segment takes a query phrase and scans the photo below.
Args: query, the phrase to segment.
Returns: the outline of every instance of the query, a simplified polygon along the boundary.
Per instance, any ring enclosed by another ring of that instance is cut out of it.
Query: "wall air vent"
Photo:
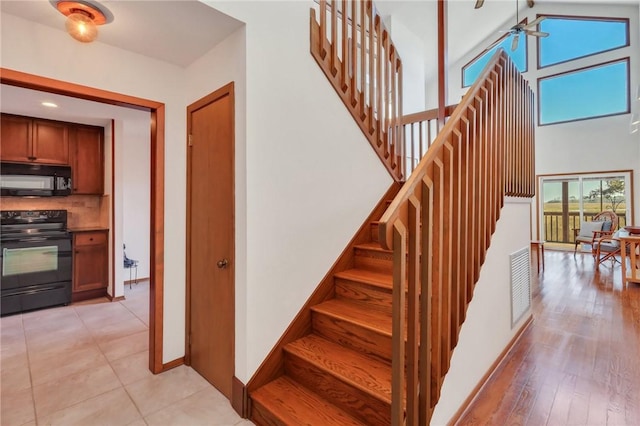
[[[531,288],[530,265],[530,255],[529,248],[526,247],[515,252],[510,255],[511,279],[511,326],[512,328],[519,322],[522,317],[531,307]]]

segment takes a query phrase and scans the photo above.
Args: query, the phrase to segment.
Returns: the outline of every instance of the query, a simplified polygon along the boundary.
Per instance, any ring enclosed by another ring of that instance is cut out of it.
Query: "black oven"
[[[45,307],[71,303],[72,255],[72,241],[70,233],[66,230],[67,214],[66,210],[49,210],[47,211],[1,211],[0,218],[1,307],[0,314],[5,315]]]

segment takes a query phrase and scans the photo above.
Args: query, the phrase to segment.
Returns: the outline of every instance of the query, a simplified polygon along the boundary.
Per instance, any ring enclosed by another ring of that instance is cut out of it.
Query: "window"
[[[463,67],[462,72],[463,87],[471,86],[476,80],[487,64],[493,55],[499,48],[503,48],[513,61],[520,72],[527,72],[527,41],[525,36],[521,36],[516,50],[512,52],[511,46],[513,35],[505,36],[505,37],[490,49],[486,50],[473,60]]]
[[[626,113],[630,112],[629,103],[629,57],[621,60],[597,65],[547,77],[538,79],[539,115],[539,125],[543,125]]]
[[[538,67],[540,68],[612,50],[629,45],[629,23],[628,19],[567,17],[555,17],[551,16],[542,21],[539,25],[540,31],[549,33],[549,37],[539,38]]]

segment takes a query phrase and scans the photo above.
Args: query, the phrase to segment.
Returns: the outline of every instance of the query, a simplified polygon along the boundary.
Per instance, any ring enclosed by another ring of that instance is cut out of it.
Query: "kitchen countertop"
[[[108,231],[109,229],[105,227],[99,226],[95,225],[97,226],[74,227],[69,227],[66,229],[70,232],[81,232],[100,231]]]

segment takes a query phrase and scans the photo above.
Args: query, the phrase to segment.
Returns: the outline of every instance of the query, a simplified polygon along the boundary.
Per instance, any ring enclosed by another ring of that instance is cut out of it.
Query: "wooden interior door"
[[[187,107],[189,140],[187,174],[188,185],[187,234],[187,363],[231,400],[234,371],[234,340],[235,334],[234,315],[235,309],[234,284],[234,105],[233,82]]]

